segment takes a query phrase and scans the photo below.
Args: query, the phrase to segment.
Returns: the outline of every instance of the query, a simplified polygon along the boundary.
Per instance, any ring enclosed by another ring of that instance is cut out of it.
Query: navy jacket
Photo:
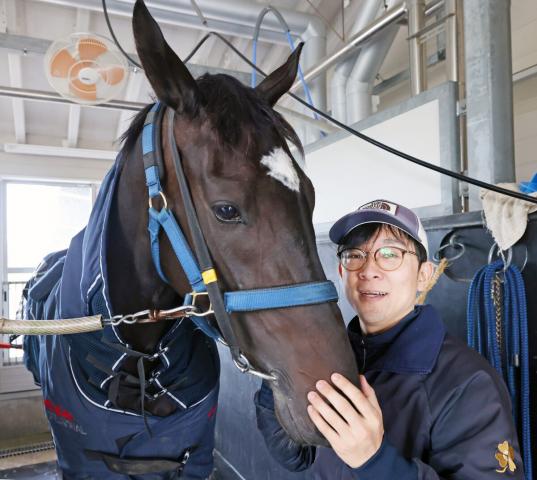
[[[291,440],[279,425],[275,417],[272,393],[264,383],[255,398],[258,427],[262,433],[270,453],[282,466],[291,471],[309,470],[312,479],[347,480],[425,480],[442,479],[473,480],[493,478],[525,479],[516,432],[511,414],[510,398],[503,381],[485,359],[457,339],[446,333],[442,320],[432,306],[417,306],[415,310],[390,330],[376,335],[362,336],[358,319],[354,318],[349,325],[348,332],[360,372],[364,374],[375,391],[383,413],[385,436],[379,451],[361,467],[354,469],[349,467],[329,448],[301,446]],[[513,473],[507,464],[505,472],[501,474],[508,459],[499,449],[505,441],[511,446],[516,468]]]

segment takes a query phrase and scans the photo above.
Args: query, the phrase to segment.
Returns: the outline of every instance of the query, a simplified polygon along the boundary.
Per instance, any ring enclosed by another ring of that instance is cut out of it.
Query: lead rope
[[[438,265],[437,265],[433,274],[431,278],[426,286],[423,291],[420,292],[416,300],[416,304],[424,304],[428,294],[432,289],[438,281],[441,276],[449,265],[447,258],[442,258]]]
[[[513,264],[506,269],[501,259],[480,269],[475,275],[469,289],[467,313],[467,339],[470,346],[486,357],[506,382],[511,398],[515,424],[521,427],[521,444],[525,470],[525,479],[533,480],[532,471],[530,417],[530,390],[527,311],[525,288],[523,279],[519,269]]]

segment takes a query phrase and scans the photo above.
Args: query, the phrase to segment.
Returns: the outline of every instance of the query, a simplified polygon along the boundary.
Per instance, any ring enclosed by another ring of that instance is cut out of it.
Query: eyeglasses
[[[373,254],[374,259],[379,268],[385,271],[392,271],[398,269],[402,264],[406,253],[417,256],[416,252],[410,251],[402,248],[389,246],[384,246],[377,249]],[[368,252],[355,248],[349,248],[338,253],[341,265],[348,271],[357,271],[361,269],[365,266],[368,257],[373,252]]]

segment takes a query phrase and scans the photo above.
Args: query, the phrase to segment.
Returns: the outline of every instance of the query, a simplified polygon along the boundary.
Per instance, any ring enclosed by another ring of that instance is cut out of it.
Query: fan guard
[[[118,96],[124,87],[128,74],[128,63],[122,54],[112,42],[106,38],[95,34],[85,33],[75,33],[66,38],[54,41],[49,48],[45,56],[45,67],[47,78],[51,86],[62,96],[77,103],[90,105],[104,103]]]

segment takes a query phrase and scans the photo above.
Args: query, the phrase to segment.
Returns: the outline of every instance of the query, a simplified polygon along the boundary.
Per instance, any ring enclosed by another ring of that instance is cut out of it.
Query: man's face
[[[340,272],[345,289],[346,297],[357,313],[360,319],[362,330],[366,333],[379,333],[392,327],[414,308],[417,291],[424,288],[432,272],[432,265],[427,262],[418,267],[419,262],[416,255],[404,254],[403,261],[400,267],[392,271],[384,271],[378,266],[373,257],[374,252],[381,247],[396,247],[415,252],[415,247],[413,243],[402,238],[397,238],[387,229],[381,228],[377,235],[365,244],[352,246],[366,252],[371,252],[365,264],[359,271],[346,271],[340,264]]]

